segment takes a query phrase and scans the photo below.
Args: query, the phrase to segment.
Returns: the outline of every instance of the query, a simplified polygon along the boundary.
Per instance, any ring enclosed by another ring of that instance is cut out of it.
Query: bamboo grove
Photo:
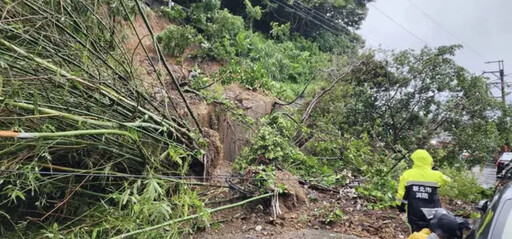
[[[0,131],[0,177],[2,233],[14,233],[19,236],[81,237],[85,235],[104,238],[113,236],[196,213],[202,217],[208,215],[190,185],[175,178],[158,176],[163,175],[180,176],[189,174],[189,164],[202,165],[205,142],[201,136],[201,130],[157,43],[150,49],[142,43],[143,38],[155,38],[146,16],[147,10],[139,1],[49,0],[28,0],[24,1],[0,1],[1,16],[0,21]],[[134,30],[153,72],[134,64],[133,53],[123,47],[123,30],[119,28],[121,21]],[[133,21],[135,15],[141,15],[150,34],[145,36],[136,32]],[[155,91],[141,80],[154,81],[165,94],[159,100],[151,93]],[[165,237],[173,237],[180,233],[178,222],[167,227]],[[149,238],[160,237],[161,230],[156,234],[144,233]],[[178,104],[185,105],[186,112],[177,112]],[[150,58],[149,51],[155,51],[159,59]],[[17,221],[26,221],[20,225]]]

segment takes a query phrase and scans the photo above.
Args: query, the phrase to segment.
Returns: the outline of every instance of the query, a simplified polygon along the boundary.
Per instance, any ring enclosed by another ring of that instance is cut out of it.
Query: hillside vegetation
[[[441,193],[449,198],[477,201],[487,194],[469,175],[468,169],[492,159],[497,148],[509,138],[508,121],[500,112],[504,108],[491,95],[484,78],[469,72],[453,60],[460,45],[425,47],[419,50],[388,51],[364,48],[364,40],[355,32],[365,18],[369,0],[243,0],[213,0],[179,1],[172,7],[150,8],[142,1],[44,0],[4,1],[0,2],[2,13],[0,24],[0,235],[30,238],[104,238],[132,236],[136,238],[178,238],[210,226],[214,212],[257,200],[267,200],[273,214],[279,211],[278,195],[300,194],[278,176],[290,173],[298,177],[302,183],[324,188],[345,186],[355,179],[366,181],[355,189],[368,209],[386,209],[394,206],[397,176],[411,163],[407,156],[418,147],[431,151],[437,165],[454,177],[454,183]],[[218,123],[250,135],[250,140],[237,150],[235,162],[223,162],[222,146],[224,142]],[[272,110],[254,116],[242,97],[237,101],[229,97],[229,87],[235,84],[243,88],[240,94],[258,94],[273,101]],[[240,194],[240,201],[213,208],[208,205],[218,188],[228,188]],[[435,148],[430,141],[441,133],[452,134],[452,146]],[[331,222],[343,219],[340,209],[326,214]],[[221,169],[240,180],[226,183],[226,175],[214,173]],[[459,157],[468,151],[470,158]],[[213,110],[200,111],[199,106]]]

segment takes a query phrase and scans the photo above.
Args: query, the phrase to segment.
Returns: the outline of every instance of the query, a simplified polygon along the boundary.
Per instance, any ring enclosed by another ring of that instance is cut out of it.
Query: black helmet
[[[456,217],[447,213],[437,212],[433,217],[430,226],[430,230],[443,238],[450,238],[448,239],[454,238],[459,239],[457,238],[462,238],[463,231],[469,226],[469,222],[467,220]]]

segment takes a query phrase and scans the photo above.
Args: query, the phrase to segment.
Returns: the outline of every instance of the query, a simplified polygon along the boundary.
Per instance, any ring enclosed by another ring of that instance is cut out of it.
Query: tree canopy
[[[484,78],[472,74],[454,62],[453,57],[460,46],[453,45],[434,48],[424,48],[419,51],[407,50],[396,52],[372,52],[362,56],[362,62],[322,103],[315,111],[313,122],[324,122],[326,118],[331,123],[323,133],[341,135],[357,135],[366,134],[389,149],[399,146],[407,150],[429,146],[431,139],[443,132],[452,133],[455,146],[450,157],[456,157],[464,150],[470,152],[476,157],[484,157],[471,163],[488,159],[499,143],[495,121],[499,106],[490,93]],[[316,123],[321,129],[327,126]],[[332,132],[332,127],[338,129]]]

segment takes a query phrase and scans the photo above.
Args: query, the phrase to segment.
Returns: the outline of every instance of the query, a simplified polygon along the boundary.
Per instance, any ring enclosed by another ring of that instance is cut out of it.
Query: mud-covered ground
[[[354,190],[349,188],[340,189],[336,192],[317,191],[305,188],[303,192],[307,193],[308,202],[295,208],[290,209],[285,206],[281,205],[282,214],[278,216],[276,220],[272,219],[268,201],[263,201],[213,215],[213,219],[218,222],[208,229],[190,237],[194,238],[229,239],[240,238],[348,238],[356,239],[361,238],[407,238],[409,233],[406,225],[400,218],[396,209],[376,210],[369,210],[365,208],[363,199],[357,197]],[[445,207],[453,212],[467,212],[472,210],[472,205],[458,201],[448,200],[443,200]],[[342,214],[326,224],[327,219],[336,217],[337,208]]]

